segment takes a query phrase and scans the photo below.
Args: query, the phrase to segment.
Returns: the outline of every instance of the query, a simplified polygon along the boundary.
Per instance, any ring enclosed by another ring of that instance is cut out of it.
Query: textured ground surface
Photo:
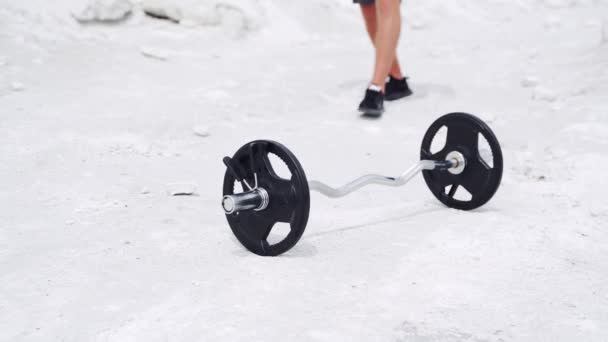
[[[144,18],[137,6],[127,22],[111,25],[78,25],[69,14],[83,5],[77,0],[19,2],[0,0],[0,341],[252,341],[608,341],[608,185],[608,6],[600,1],[463,1],[447,5],[445,1],[404,2],[404,32],[399,52],[416,94],[407,100],[387,105],[387,114],[379,121],[362,120],[355,112],[371,69],[372,53],[357,11],[348,1],[308,1],[303,4],[264,0],[192,8],[192,1],[181,4],[190,19],[180,25]],[[259,138],[280,140],[297,154],[309,177],[337,185],[368,172],[396,175],[416,161],[421,137],[434,118],[451,111],[473,112],[490,123],[502,143],[506,166],[501,189],[489,204],[473,213],[445,209],[432,197],[420,177],[403,189],[369,187],[338,201],[312,194],[311,218],[303,239],[293,250],[279,258],[260,258],[245,251],[232,236],[219,206],[224,168],[220,161],[247,141]],[[174,182],[196,183],[198,196],[173,197],[166,195]]]

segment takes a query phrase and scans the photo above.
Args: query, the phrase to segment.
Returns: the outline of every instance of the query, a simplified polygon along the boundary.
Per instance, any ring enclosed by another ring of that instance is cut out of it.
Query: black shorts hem
[[[353,4],[354,3],[362,5],[370,5],[375,3],[375,0],[353,0]]]

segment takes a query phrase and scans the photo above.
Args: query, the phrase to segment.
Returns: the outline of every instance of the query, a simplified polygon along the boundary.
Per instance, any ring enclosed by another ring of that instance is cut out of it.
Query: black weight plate
[[[443,116],[436,120],[429,128],[424,136],[421,147],[421,159],[432,160],[445,160],[447,154],[453,151],[457,151],[463,154],[466,160],[466,167],[461,174],[455,175],[445,170],[427,170],[423,171],[425,182],[435,197],[448,207],[464,210],[471,210],[482,206],[492,198],[500,185],[503,169],[503,158],[499,143],[495,135],[485,122],[473,115],[464,113],[452,113]],[[447,133],[445,146],[438,152],[431,154],[431,144],[439,131],[444,125],[447,129]],[[478,145],[480,134],[484,137],[490,148],[492,155],[492,168],[481,157]],[[460,200],[453,198],[459,186],[464,187],[472,196],[470,200]]]
[[[305,229],[309,215],[310,197],[307,178],[301,165],[294,155],[284,146],[277,142],[265,140],[256,140],[248,143],[241,147],[234,155],[232,159],[243,172],[249,185],[254,186],[254,173],[257,174],[258,187],[266,190],[269,195],[269,203],[266,209],[259,211],[250,210],[232,214],[225,215],[234,234],[244,247],[254,253],[263,256],[274,256],[284,253],[293,247],[301,237]],[[283,240],[275,244],[269,244],[267,239],[273,227],[278,222],[289,223],[290,231]],[[269,154],[274,154],[285,163],[291,174],[291,179],[283,179],[276,174],[269,159]],[[231,195],[235,193],[236,179],[231,171],[227,170],[224,177],[223,190],[223,195]]]

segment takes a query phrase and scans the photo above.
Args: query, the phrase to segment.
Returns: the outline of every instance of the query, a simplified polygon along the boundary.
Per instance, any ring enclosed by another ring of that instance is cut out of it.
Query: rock
[[[180,8],[174,5],[170,2],[158,0],[145,0],[140,4],[145,14],[154,18],[164,19],[179,23],[183,18]]]
[[[19,82],[12,82],[11,85],[11,89],[16,92],[19,92],[25,90],[25,87],[23,83]]]
[[[541,87],[537,87],[534,91],[532,97],[532,98],[536,100],[540,100],[550,102],[555,102],[557,99],[557,94],[551,90],[547,88]]]
[[[537,86],[539,84],[539,80],[537,77],[531,76],[527,76],[521,81],[521,85],[526,88],[529,88]]]
[[[206,126],[198,125],[200,126],[195,126],[193,129],[194,134],[201,137],[206,137],[210,136],[209,128]]]
[[[140,190],[140,194],[150,194],[150,190],[146,187],[144,187]]]
[[[409,24],[409,25],[412,29],[413,30],[422,30],[426,29],[428,25],[426,21],[422,19],[418,18],[413,18]]]
[[[560,18],[556,16],[548,16],[544,21],[544,27],[549,30],[554,30],[560,27],[561,25],[561,18]]]
[[[207,99],[211,101],[219,101],[227,99],[230,97],[230,93],[224,90],[220,89],[210,89],[205,92],[203,96]]]
[[[589,90],[589,88],[585,87],[578,87],[573,89],[568,93],[572,96],[581,96],[587,94]]]
[[[543,0],[542,2],[544,3],[545,7],[557,9],[558,8],[568,8],[575,7],[577,4],[577,0]]]
[[[531,60],[537,60],[540,55],[540,52],[537,50],[531,50],[528,55],[528,59]]]
[[[162,61],[166,61],[169,57],[169,56],[168,52],[153,48],[147,47],[142,47],[140,50],[141,54],[146,57]]]
[[[167,184],[167,193],[172,196],[187,196],[196,195],[198,185],[193,183],[175,182],[177,183],[171,183]]]
[[[89,0],[84,8],[76,12],[72,12],[72,16],[80,23],[85,23],[100,22],[104,23],[111,22],[119,22],[129,17],[133,10],[133,5],[130,0]]]
[[[150,17],[169,20],[188,27],[220,27],[224,30],[233,34],[238,37],[243,35],[258,28],[258,19],[264,16],[256,1],[228,0],[182,0],[178,1],[172,0],[141,0],[140,5],[144,12]]]

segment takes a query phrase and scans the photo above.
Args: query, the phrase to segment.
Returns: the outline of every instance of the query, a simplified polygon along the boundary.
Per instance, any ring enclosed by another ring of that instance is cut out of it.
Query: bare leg
[[[373,41],[376,48],[376,61],[372,83],[384,89],[385,80],[395,63],[396,57],[396,49],[399,38],[401,26],[400,4],[399,0],[376,0],[376,15],[377,21],[375,38]]]
[[[398,59],[397,55],[395,53],[395,58],[390,70],[389,75],[397,79],[403,79],[404,77],[402,73],[400,65]]]
[[[375,3],[370,5],[361,5],[361,9],[365,22],[367,31],[372,42],[375,47],[375,43],[377,28],[377,9]],[[394,61],[392,63],[391,68],[389,74],[395,78],[400,79],[404,78],[398,60],[395,53]]]
[[[367,31],[372,42],[374,44],[375,37],[377,29],[377,23],[376,8],[375,4],[365,5],[361,3],[361,10],[366,26]]]

